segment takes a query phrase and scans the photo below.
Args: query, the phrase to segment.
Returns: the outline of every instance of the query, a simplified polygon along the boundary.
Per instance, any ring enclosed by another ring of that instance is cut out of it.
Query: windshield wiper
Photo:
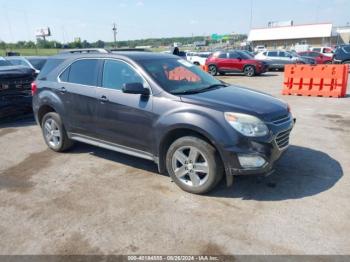
[[[221,83],[223,84],[214,84],[203,88],[188,90],[177,92],[172,92],[172,94],[179,95],[194,94],[204,92],[209,90],[212,89],[220,87],[227,87],[228,85]]]
[[[200,89],[200,91],[207,91],[214,88],[222,87],[226,87],[229,86],[223,83],[219,83],[221,84],[213,84],[204,88]]]

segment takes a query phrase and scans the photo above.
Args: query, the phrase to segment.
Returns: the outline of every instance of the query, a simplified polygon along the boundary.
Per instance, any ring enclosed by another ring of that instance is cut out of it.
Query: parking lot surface
[[[245,86],[274,95],[285,100],[290,104],[297,123],[291,137],[291,146],[276,166],[276,172],[268,177],[236,177],[232,188],[226,188],[224,183],[207,196],[191,195],[180,190],[168,177],[158,174],[156,166],[151,162],[79,143],[69,153],[59,154],[47,149],[38,126],[29,118],[0,124],[0,254],[205,254],[350,254],[350,248],[350,189],[350,97],[341,99],[286,96],[281,95],[283,73],[270,72],[260,77],[229,76],[219,77],[224,81]]]

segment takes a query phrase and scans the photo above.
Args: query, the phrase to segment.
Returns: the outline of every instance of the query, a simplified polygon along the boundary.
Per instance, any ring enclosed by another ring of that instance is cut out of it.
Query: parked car
[[[228,86],[187,61],[171,55],[142,52],[125,53],[104,55],[98,54],[63,55],[50,58],[32,86],[33,96],[33,108],[36,120],[42,129],[44,139],[49,148],[58,152],[66,151],[73,145],[73,141],[79,141],[153,161],[158,164],[159,172],[169,174],[174,182],[185,191],[200,194],[208,192],[217,185],[225,173],[227,183],[231,184],[234,175],[266,174],[272,171],[275,161],[280,158],[289,145],[289,136],[294,124],[289,107],[286,103],[271,96],[236,86]]]
[[[268,70],[268,64],[264,62],[255,59],[249,55],[242,51],[219,51],[214,53],[206,59],[206,64],[208,67],[208,72],[215,77],[218,73],[222,74],[229,73],[243,73],[250,77],[264,73]]]
[[[255,58],[256,59],[268,62],[269,64],[269,69],[284,69],[285,65],[288,64],[316,64],[316,63],[315,59],[306,57],[302,57],[295,53],[289,52],[282,50],[273,50],[271,51],[267,51],[256,55]]]
[[[25,112],[30,112],[32,107],[31,84],[35,78],[35,72],[33,69],[21,66],[15,66],[5,59],[0,56],[0,118],[8,117]]]
[[[333,58],[334,53],[332,52],[334,51],[333,48],[329,47],[314,47],[309,49],[311,50],[309,51],[317,52],[330,57]]]
[[[304,52],[299,52],[298,55],[300,55],[302,57],[310,57],[316,60],[316,64],[331,64],[333,59],[332,58],[332,57],[327,56],[317,52],[311,51],[306,51]]]
[[[187,53],[187,60],[192,63],[199,66],[200,65],[204,66],[207,59],[211,54],[211,52],[193,52],[191,53]]]
[[[36,73],[39,74],[47,59],[47,57],[39,57],[41,56],[33,57],[35,56],[31,57],[13,56],[11,56],[4,58],[9,61],[10,61],[11,64],[14,65],[27,67],[32,69],[35,70]]]
[[[350,64],[350,45],[341,45],[343,46],[339,46],[335,51],[333,60],[334,62],[335,63]]]
[[[255,47],[254,50],[255,53],[258,53],[267,51],[266,47],[262,45],[259,45]]]

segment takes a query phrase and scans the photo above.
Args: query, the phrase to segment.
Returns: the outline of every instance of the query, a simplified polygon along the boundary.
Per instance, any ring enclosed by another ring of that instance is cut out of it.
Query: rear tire
[[[189,136],[180,138],[173,143],[168,149],[166,157],[166,167],[170,176],[177,185],[184,191],[195,194],[205,194],[212,190],[221,180],[223,176],[223,169],[221,161],[214,147],[202,139],[195,137]]]
[[[74,142],[70,139],[68,138],[67,133],[65,129],[59,114],[58,114],[54,112],[49,112],[51,113],[48,113],[43,117],[41,125],[44,138],[45,141],[49,148],[54,151],[59,152],[63,152],[67,150],[73,146]]]

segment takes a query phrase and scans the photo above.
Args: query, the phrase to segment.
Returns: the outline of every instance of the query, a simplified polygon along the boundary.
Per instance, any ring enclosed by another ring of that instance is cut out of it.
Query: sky
[[[129,40],[151,38],[181,36],[239,33],[248,33],[250,28],[265,27],[269,21],[278,21],[293,20],[295,24],[330,22],[336,25],[345,25],[350,22],[350,0],[215,0],[90,0],[0,0],[0,41],[15,42],[22,40],[35,40],[35,29],[50,26],[52,33],[50,40],[57,40],[65,43],[70,42],[79,36],[82,40],[95,41],[100,39],[104,41],[113,41],[112,24],[116,22],[118,30],[117,40]],[[251,9],[253,15],[251,20]]]

